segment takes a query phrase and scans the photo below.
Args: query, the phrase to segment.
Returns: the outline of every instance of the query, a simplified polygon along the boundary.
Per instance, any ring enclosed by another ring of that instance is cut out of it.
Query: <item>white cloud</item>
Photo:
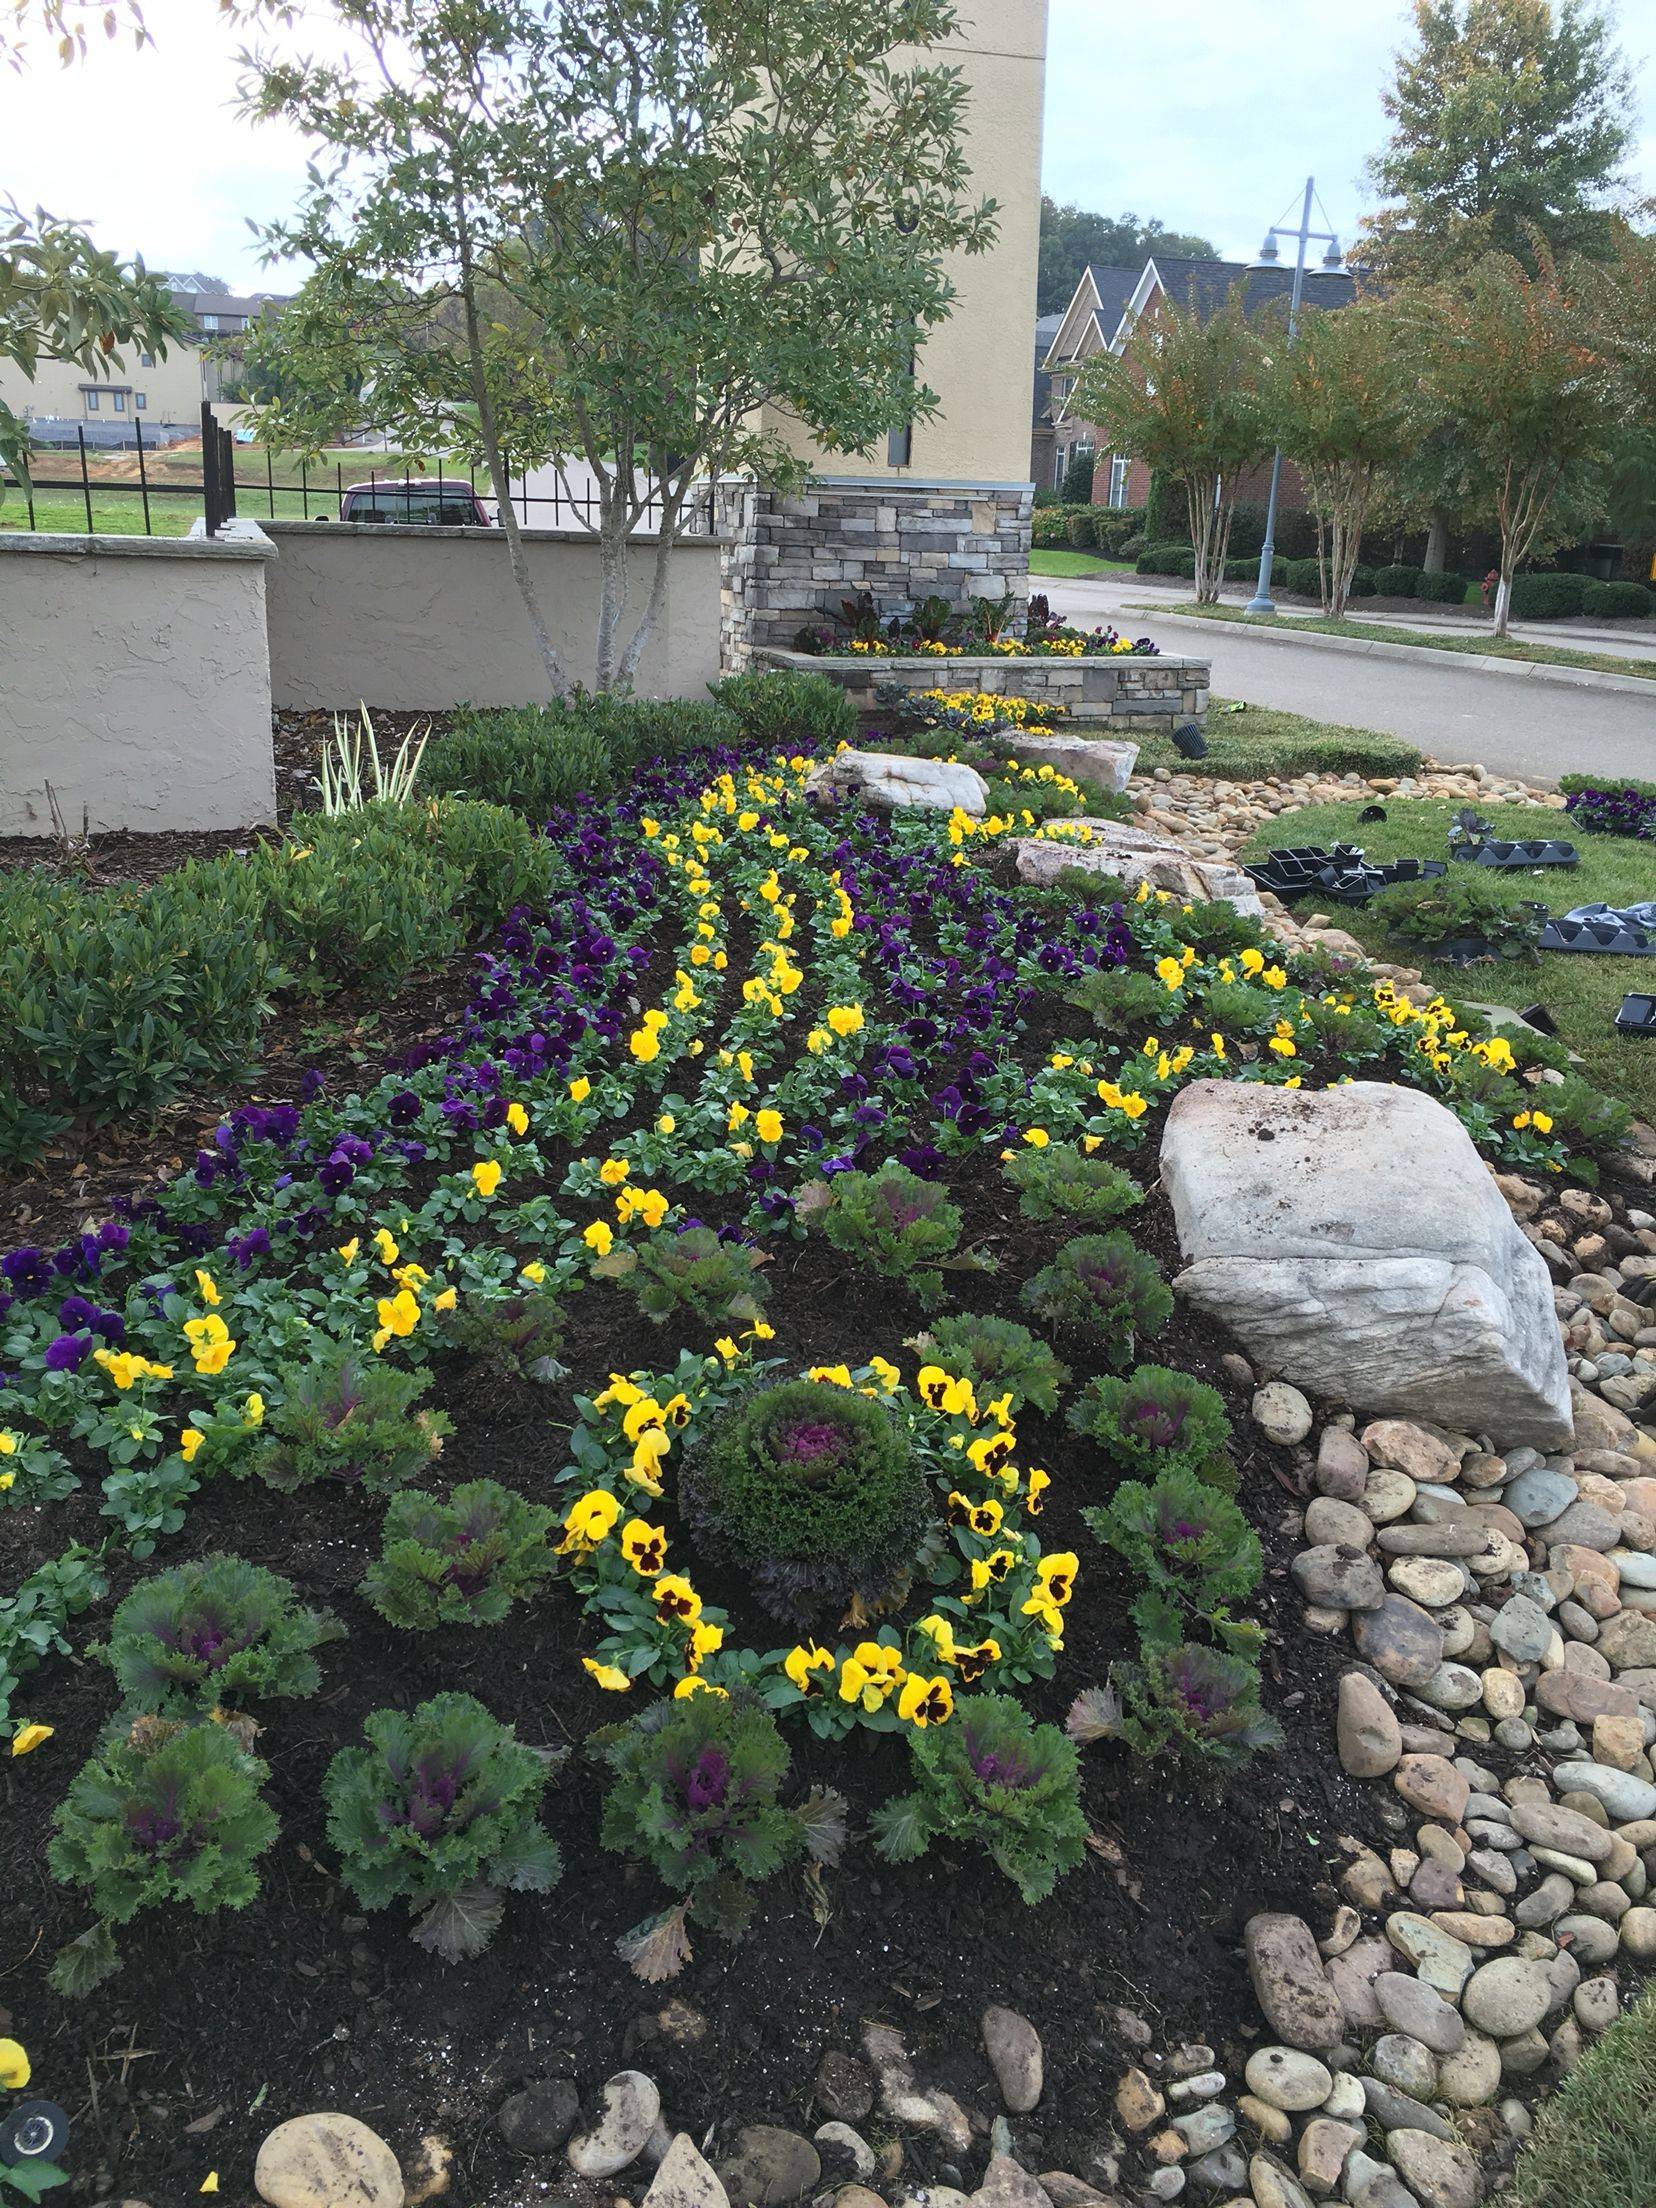
[[[1402,0],[1167,0],[1136,16],[1118,0],[1052,0],[1044,176],[1053,195],[1112,214],[1127,210],[1209,236],[1226,252],[1251,255],[1265,226],[1293,207],[1308,171],[1335,228],[1348,237],[1365,203],[1362,163],[1384,133],[1379,94],[1406,26]],[[273,221],[292,210],[302,186],[306,146],[282,125],[247,125],[235,112],[238,35],[207,0],[144,0],[155,45],[96,44],[84,64],[62,71],[42,48],[27,75],[0,74],[0,189],[89,223],[100,243],[163,268],[201,268],[248,288],[283,289],[300,271],[262,268],[246,220]],[[1639,72],[1645,101],[1636,166],[1644,190],[1656,193],[1656,11],[1647,0],[1627,0],[1620,39]]]

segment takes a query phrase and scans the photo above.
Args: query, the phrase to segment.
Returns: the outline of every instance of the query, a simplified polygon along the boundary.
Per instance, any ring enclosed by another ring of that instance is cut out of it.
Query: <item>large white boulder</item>
[[[1568,1447],[1573,1438],[1568,1373],[1546,1265],[1520,1232],[1466,1132],[1447,1109],[1414,1089],[1363,1082],[1317,1091],[1203,1080],[1180,1093],[1166,1120],[1160,1159],[1185,1265],[1176,1285],[1186,1299],[1225,1322],[1260,1365],[1315,1395],[1491,1436],[1496,1446]]]
[[[1041,737],[1010,728],[996,733],[989,741],[1023,766],[1037,768],[1050,765],[1060,775],[1084,778],[1119,795],[1126,791],[1139,754],[1137,743],[1064,731]]]
[[[1015,839],[1014,858],[1019,880],[1043,887],[1069,867],[1118,876],[1132,890],[1144,881],[1183,900],[1226,902],[1242,913],[1259,916],[1264,910],[1252,880],[1239,867],[1223,859],[1197,856],[1180,844],[1130,823],[1087,817],[1053,822],[1043,836]]]
[[[810,769],[803,790],[807,801],[830,806],[844,802],[861,803],[883,811],[915,806],[953,812],[956,808],[977,819],[987,810],[987,788],[980,774],[965,764],[848,748]]]

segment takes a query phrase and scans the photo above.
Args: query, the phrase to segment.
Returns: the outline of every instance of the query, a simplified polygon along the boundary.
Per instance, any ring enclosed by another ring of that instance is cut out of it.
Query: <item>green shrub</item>
[[[1070,1383],[1070,1370],[1047,1344],[1019,1323],[995,1317],[960,1314],[934,1320],[920,1340],[924,1352],[953,1376],[970,1379],[979,1405],[1010,1395],[1010,1413],[1014,1420],[1027,1405],[1049,1416],[1057,1410],[1061,1392]]]
[[[445,799],[430,813],[413,812],[410,817],[430,839],[441,859],[463,876],[462,915],[467,934],[498,926],[516,906],[543,906],[550,890],[555,864],[553,848],[518,812],[485,801]]]
[[[1417,579],[1417,595],[1426,601],[1457,606],[1465,604],[1468,585],[1466,577],[1458,572],[1422,570]]]
[[[1187,1471],[1228,1486],[1231,1482],[1224,1458],[1232,1430],[1219,1393],[1185,1372],[1144,1364],[1125,1377],[1103,1376],[1094,1379],[1072,1408],[1071,1424],[1100,1445],[1117,1465],[1154,1477],[1166,1472]]]
[[[1360,562],[1352,570],[1348,592],[1350,598],[1376,595],[1376,571],[1371,567]]]
[[[313,1650],[344,1635],[334,1616],[300,1606],[290,1581],[233,1555],[217,1554],[167,1570],[137,1584],[115,1610],[108,1641],[91,1651],[113,1671],[126,1707],[136,1713],[175,1716],[277,1698],[302,1700],[318,1692],[322,1675]]]
[[[228,1727],[209,1723],[176,1725],[145,1715],[127,1728],[117,1725],[75,1777],[54,1815],[56,1834],[47,1849],[48,1867],[59,1884],[87,1888],[99,1921],[60,1953],[50,1976],[57,1990],[72,1997],[86,1993],[120,1967],[110,1926],[126,1925],[142,1910],[170,1902],[186,1903],[202,1914],[247,1906],[260,1890],[257,1862],[277,1838],[277,1819],[258,1792],[269,1771]]]
[[[873,1173],[857,1172],[837,1175],[832,1182],[834,1201],[823,1215],[823,1228],[830,1245],[885,1274],[905,1281],[924,1305],[940,1300],[943,1285],[937,1262],[957,1250],[962,1216],[938,1184],[923,1180],[901,1165],[890,1161]]]
[[[1043,1319],[1073,1331],[1103,1363],[1118,1366],[1130,1362],[1137,1340],[1158,1333],[1172,1314],[1172,1298],[1154,1258],[1138,1250],[1124,1233],[1076,1237],[1064,1245],[1053,1262],[1024,1284],[1023,1301]]]
[[[1319,562],[1313,557],[1287,561],[1286,571],[1287,577],[1286,588],[1292,594],[1320,599],[1322,587]]]
[[[631,1248],[614,1251],[599,1264],[602,1271],[625,1266],[641,1311],[658,1325],[684,1311],[718,1326],[739,1322],[750,1325],[763,1317],[763,1306],[755,1291],[755,1273],[766,1260],[756,1247],[723,1241],[715,1229],[699,1224],[682,1231],[655,1233]]]
[[[1589,581],[1583,594],[1583,613],[1594,618],[1650,618],[1656,611],[1656,594],[1643,584],[1632,580]]]
[[[907,1431],[887,1404],[824,1382],[795,1381],[759,1390],[728,1412],[688,1450],[680,1479],[680,1506],[699,1547],[743,1572],[761,1606],[792,1623],[841,1609],[854,1597],[875,1602],[902,1582],[933,1520],[929,1485],[911,1453]]]
[[[1076,549],[1088,549],[1094,547],[1096,542],[1093,516],[1090,508],[1070,508],[1065,518],[1064,541],[1068,547]]]
[[[827,677],[808,673],[774,670],[761,673],[727,677],[709,687],[714,701],[733,716],[743,737],[779,752],[827,753],[841,742],[855,743],[858,731],[857,712],[843,688]]]
[[[1086,505],[1091,503],[1096,457],[1092,447],[1081,447],[1068,463],[1060,488],[1062,500],[1067,505]]]
[[[1142,1202],[1143,1189],[1117,1166],[1070,1143],[1020,1149],[1005,1167],[1005,1176],[1019,1194],[1021,1214],[1039,1222],[1061,1217],[1079,1227],[1106,1226]]]
[[[907,1862],[923,1856],[935,1841],[969,1843],[982,1849],[1031,1906],[1049,1897],[1059,1877],[1083,1863],[1088,1829],[1080,1803],[1077,1751],[1053,1725],[1036,1725],[1020,1704],[1008,1697],[976,1693],[962,1703],[950,1724],[910,1733],[909,1746],[915,1791],[881,1805],[872,1821],[876,1848],[888,1861]]]
[[[1618,793],[1626,792],[1656,801],[1656,781],[1644,781],[1620,775],[1609,777],[1600,774],[1572,773],[1560,775],[1557,787],[1566,795],[1602,791],[1608,788]]]
[[[463,945],[466,874],[442,855],[434,838],[415,828],[414,809],[375,806],[337,816],[307,815],[299,825],[304,837],[258,847],[244,864],[263,909],[265,927],[289,984],[319,994],[353,986],[383,1000],[418,968],[436,965]]]
[[[1136,560],[1147,549],[1148,541],[1141,524],[1136,525],[1124,535],[1118,547],[1119,556],[1125,559]]]
[[[655,758],[734,741],[740,726],[729,711],[715,701],[653,701],[599,694],[536,707],[459,710],[448,733],[432,738],[421,765],[420,786],[424,792],[464,795],[511,807],[539,823],[560,806],[606,796],[626,786],[638,766]]]
[[[331,1761],[324,1784],[329,1842],[339,1851],[341,1879],[366,1909],[377,1910],[404,1899],[420,1918],[411,1936],[449,1963],[474,1956],[488,1944],[503,1914],[502,1890],[547,1893],[561,1875],[561,1853],[537,1821],[549,1764],[468,1694],[445,1692],[406,1713],[386,1708],[373,1713],[363,1723],[368,1746],[341,1750]]]
[[[318,1355],[310,1365],[284,1371],[281,1398],[265,1423],[266,1442],[252,1461],[268,1485],[285,1492],[329,1478],[377,1492],[388,1492],[416,1480],[438,1454],[452,1424],[442,1412],[415,1412],[414,1406],[431,1385],[430,1373],[409,1371],[342,1346]]]
[[[1190,539],[1188,503],[1184,483],[1164,469],[1157,468],[1151,471],[1144,516],[1144,528],[1152,542],[1180,544],[1188,547]]]
[[[684,1922],[691,1918],[728,1939],[740,1938],[757,1904],[755,1888],[806,1851],[819,1863],[836,1862],[844,1839],[844,1806],[837,1794],[818,1792],[796,1809],[783,1808],[779,1796],[790,1769],[790,1754],[773,1717],[749,1697],[700,1693],[649,1708],[605,1738],[601,1752],[612,1776],[603,1807],[600,1836],[603,1847],[649,1866],[679,1898],[673,1908],[624,1935],[617,1948],[639,1976],[653,1981],[675,1974],[690,1957]]]
[[[1403,565],[1384,565],[1375,570],[1375,590],[1378,595],[1388,597],[1413,598],[1422,594],[1420,590],[1421,575],[1419,570]]]
[[[1192,581],[1195,575],[1195,552],[1189,549],[1183,549],[1176,555],[1168,572],[1175,576]]]
[[[1444,876],[1396,884],[1375,896],[1372,907],[1392,934],[1430,954],[1459,939],[1478,938],[1488,943],[1494,956],[1535,961],[1543,917],[1530,908],[1531,901],[1517,899],[1488,874],[1472,866],[1460,866]]]
[[[1514,618],[1533,620],[1572,618],[1583,614],[1587,579],[1580,574],[1561,572],[1534,572],[1517,575],[1512,586],[1510,611]]]
[[[445,1503],[408,1491],[393,1497],[386,1510],[381,1555],[365,1573],[359,1592],[394,1627],[427,1631],[446,1624],[483,1625],[501,1622],[515,1603],[531,1595],[556,1568],[549,1536],[558,1515],[487,1478],[459,1485]]]
[[[1135,563],[1136,571],[1142,574],[1175,576],[1179,573],[1181,560],[1191,555],[1187,544],[1162,541],[1152,543],[1137,556]]]
[[[92,890],[33,868],[0,874],[0,1033],[5,1037],[0,1085],[0,1164],[23,1165],[79,1114],[98,1125],[117,1117],[150,1117],[194,1085],[248,1077],[276,975],[252,877],[240,861],[191,861],[144,890]]]

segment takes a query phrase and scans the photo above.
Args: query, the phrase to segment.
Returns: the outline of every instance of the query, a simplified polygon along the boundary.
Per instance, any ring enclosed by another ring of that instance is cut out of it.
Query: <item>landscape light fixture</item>
[[[1269,228],[1252,268],[1263,270],[1281,265],[1277,239],[1291,237],[1296,243],[1296,259],[1287,325],[1287,343],[1293,344],[1307,271],[1307,248],[1314,240],[1327,246],[1316,274],[1344,274],[1343,261],[1336,233],[1312,230],[1311,219],[1315,199],[1314,178],[1307,178],[1299,227],[1291,230],[1280,224]],[[1267,506],[1266,527],[1255,594],[1245,609],[1252,614],[1272,614],[1276,609],[1270,592],[1274,559],[1274,533],[1280,486],[1282,455],[1280,447],[1274,452]]]

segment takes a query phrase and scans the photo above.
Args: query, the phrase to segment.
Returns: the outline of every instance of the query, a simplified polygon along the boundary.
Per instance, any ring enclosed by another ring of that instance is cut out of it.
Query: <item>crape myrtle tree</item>
[[[1216,601],[1222,579],[1239,476],[1268,456],[1272,440],[1263,396],[1266,348],[1245,315],[1243,286],[1237,285],[1220,309],[1204,317],[1193,299],[1185,308],[1164,297],[1137,327],[1130,361],[1110,353],[1095,354],[1082,366],[1069,402],[1073,414],[1098,426],[1102,448],[1165,471],[1184,485],[1195,566],[1197,602]]]
[[[1513,575],[1535,546],[1553,508],[1579,504],[1606,456],[1616,423],[1618,388],[1614,362],[1591,313],[1583,270],[1555,264],[1544,244],[1537,242],[1535,273],[1509,255],[1486,255],[1460,283],[1428,288],[1413,298],[1410,311],[1419,334],[1422,369],[1433,403],[1458,422],[1478,469],[1490,485],[1500,541],[1494,633],[1506,635]]]
[[[42,362],[70,363],[89,378],[105,378],[123,370],[122,347],[133,346],[165,356],[168,339],[184,336],[190,320],[139,260],[129,263],[98,249],[84,231],[38,210],[29,215],[16,202],[0,197],[0,356],[32,381]],[[28,425],[0,400],[0,465],[26,484],[30,469]]]
[[[1382,482],[1413,449],[1427,426],[1429,411],[1422,399],[1410,325],[1393,304],[1380,300],[1363,300],[1338,311],[1312,309],[1302,313],[1292,345],[1280,327],[1268,347],[1263,386],[1264,403],[1270,434],[1299,471],[1308,502],[1317,517],[1319,579],[1323,610],[1336,618],[1345,613],[1365,522]]]
[[[264,437],[315,451],[349,418],[365,419],[411,452],[456,450],[487,468],[518,589],[554,695],[571,687],[530,580],[506,471],[578,454],[593,475],[603,578],[595,664],[599,688],[630,686],[664,599],[671,548],[690,524],[697,488],[726,476],[797,486],[807,471],[777,423],[787,418],[829,450],[860,451],[894,425],[934,413],[938,400],[913,373],[917,347],[954,303],[945,257],[988,248],[995,206],[974,194],[961,142],[967,95],[960,72],[933,57],[901,58],[894,49],[944,46],[957,25],[953,0],[328,0],[348,58],[322,58],[268,45],[245,55],[247,111],[295,122],[321,147],[297,216],[264,233],[268,251],[308,260],[313,270],[296,311],[259,333],[251,355],[291,393],[262,409]],[[629,536],[646,520],[659,529],[642,608],[629,627]]]

